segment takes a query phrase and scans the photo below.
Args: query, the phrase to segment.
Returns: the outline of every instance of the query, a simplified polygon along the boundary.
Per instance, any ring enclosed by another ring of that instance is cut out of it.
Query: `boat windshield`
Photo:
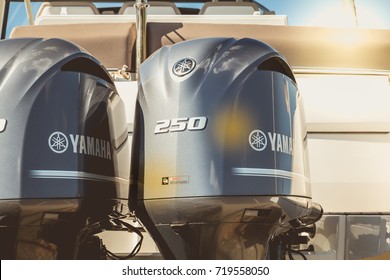
[[[343,28],[390,29],[390,17],[387,15],[390,10],[390,1],[386,0],[329,0],[323,1],[301,0],[255,0],[256,3],[260,4],[259,14],[268,13],[287,16],[287,24],[291,26],[313,26]],[[0,0],[3,6],[9,5],[3,19],[2,38],[8,38],[13,28],[16,26],[29,24],[24,1],[22,0]],[[197,14],[204,4],[198,0],[192,1],[182,0],[174,3],[180,10],[181,14]],[[117,14],[124,1],[94,2],[100,13],[110,12],[112,14]],[[32,11],[34,19],[37,13],[43,2],[31,0]]]
[[[289,25],[298,26],[311,26],[334,27],[351,27],[375,29],[390,29],[390,17],[387,15],[390,10],[390,1],[386,0],[329,0],[323,1],[301,0],[288,1],[286,0],[261,0],[262,4],[271,10],[273,10],[278,14],[284,14],[288,16],[288,21]]]

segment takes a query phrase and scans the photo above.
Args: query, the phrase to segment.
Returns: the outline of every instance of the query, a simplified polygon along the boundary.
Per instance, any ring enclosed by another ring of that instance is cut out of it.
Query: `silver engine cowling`
[[[110,230],[110,215],[123,198],[127,202],[129,179],[130,146],[127,138],[127,128],[124,104],[116,91],[113,81],[107,72],[97,60],[74,44],[58,39],[38,39],[25,38],[4,40],[0,42],[0,221],[0,259],[55,259],[106,258],[105,253],[95,234],[105,227]]]
[[[144,224],[156,242],[163,256],[170,259],[248,259],[281,258],[284,252],[282,248],[291,229],[300,229],[314,222],[321,214],[321,207],[311,202],[309,173],[306,156],[306,133],[302,99],[289,66],[283,57],[270,46],[252,39],[209,38],[189,41],[161,48],[141,65],[139,76],[139,90],[136,108],[133,140],[129,205]]]

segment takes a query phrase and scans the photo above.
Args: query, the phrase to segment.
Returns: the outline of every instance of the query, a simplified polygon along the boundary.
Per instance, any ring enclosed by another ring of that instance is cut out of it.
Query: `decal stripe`
[[[117,177],[107,176],[90,173],[79,171],[52,170],[30,170],[30,175],[32,178],[43,179],[58,179],[81,180],[101,181],[105,182],[124,183],[128,184],[130,180]]]
[[[240,176],[250,176],[271,177],[275,177],[287,179],[303,179],[306,181],[311,180],[307,177],[301,174],[287,171],[283,170],[275,169],[252,168],[232,168],[233,175]]]

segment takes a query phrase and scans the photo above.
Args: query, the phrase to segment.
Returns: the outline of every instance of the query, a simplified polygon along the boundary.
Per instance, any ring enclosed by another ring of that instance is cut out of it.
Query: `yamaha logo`
[[[291,136],[273,132],[273,133],[269,132],[266,134],[260,130],[253,130],[249,136],[249,143],[252,148],[256,151],[262,151],[266,149],[269,142],[270,149],[274,152],[283,153],[289,155],[293,155],[294,148],[293,145],[293,140]]]
[[[249,138],[249,142],[252,148],[257,151],[262,151],[266,148],[267,144],[267,139],[265,134],[260,130],[254,130],[250,133]]]
[[[172,70],[175,75],[180,77],[184,76],[188,74],[195,68],[196,64],[195,60],[191,58],[184,58],[175,63]]]
[[[48,143],[49,147],[54,153],[61,154],[68,150],[69,142],[71,146],[70,150],[75,154],[80,154],[102,158],[111,160],[111,145],[109,141],[102,139],[96,138],[89,136],[74,134],[69,134],[67,137],[64,133],[56,131],[51,134],[48,139]]]
[[[53,133],[49,136],[48,143],[51,150],[56,153],[63,153],[67,150],[68,146],[68,140],[65,134],[57,131]]]

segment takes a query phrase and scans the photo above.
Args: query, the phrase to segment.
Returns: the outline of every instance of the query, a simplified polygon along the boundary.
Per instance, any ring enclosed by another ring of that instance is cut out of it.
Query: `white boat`
[[[153,1],[147,9],[146,36],[136,19],[134,3],[110,1],[47,2],[0,0],[1,28],[1,38],[61,38],[79,45],[104,65],[111,75],[119,94],[125,105],[128,140],[132,141],[136,98],[138,90],[137,73],[140,62],[163,47],[199,38],[215,37],[251,38],[267,43],[284,56],[291,67],[299,90],[303,98],[306,121],[308,157],[312,195],[312,200],[320,204],[324,212],[322,218],[316,222],[316,236],[299,252],[309,259],[358,259],[382,256],[389,259],[390,245],[390,127],[390,38],[390,22],[384,11],[389,11],[389,4],[384,1],[372,1],[368,4],[363,1],[349,0],[315,3],[303,0],[288,4],[281,1],[237,2],[225,2],[181,1],[181,3]],[[107,248],[117,256],[126,256],[139,239],[124,231],[107,231],[98,234]],[[160,251],[150,236],[145,232],[143,244],[136,257],[141,258],[161,258]],[[122,186],[119,190],[119,199],[126,208],[129,190]],[[0,136],[9,121],[0,114]],[[145,230],[140,224],[134,223],[134,227]],[[147,37],[136,40],[137,33]],[[16,23],[19,18],[23,18],[24,24]],[[136,56],[136,43],[141,43]]]

